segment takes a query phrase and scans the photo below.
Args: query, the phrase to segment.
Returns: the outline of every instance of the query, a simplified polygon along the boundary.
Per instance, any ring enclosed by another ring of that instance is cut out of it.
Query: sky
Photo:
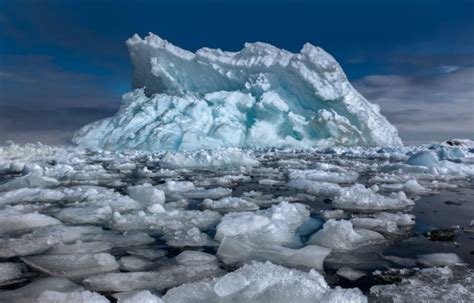
[[[132,66],[124,42],[136,32],[142,37],[152,32],[183,48],[194,51],[204,46],[232,51],[240,50],[245,42],[266,42],[297,53],[305,42],[320,46],[334,56],[343,68],[351,82],[369,101],[379,104],[383,113],[398,129],[405,144],[439,141],[452,138],[474,138],[474,0],[397,0],[326,0],[316,1],[289,0],[195,1],[188,0],[160,1],[84,0],[40,1],[0,0],[0,145],[9,140],[20,143],[40,141],[47,144],[68,144],[75,130],[88,123],[113,115],[120,105],[121,95],[131,89]]]

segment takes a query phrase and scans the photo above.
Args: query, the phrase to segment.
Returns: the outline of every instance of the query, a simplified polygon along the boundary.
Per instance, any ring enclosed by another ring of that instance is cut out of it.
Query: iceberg
[[[293,53],[265,43],[246,43],[243,49],[237,52],[230,52],[217,49],[201,48],[194,53],[178,47],[151,33],[144,40],[136,34],[126,42],[134,67],[133,90],[123,96],[123,104],[114,116],[85,126],[74,135],[73,142],[82,146],[115,150],[124,149],[138,149],[154,151],[187,151],[228,147],[247,147],[260,148],[279,147],[304,148],[340,145],[345,146],[401,146],[402,142],[395,127],[381,114],[379,106],[370,103],[352,87],[342,69],[333,57],[322,49],[306,43],[299,53]]]

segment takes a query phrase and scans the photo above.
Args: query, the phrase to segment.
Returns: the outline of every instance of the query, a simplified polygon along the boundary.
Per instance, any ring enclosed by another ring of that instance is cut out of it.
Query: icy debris
[[[41,294],[46,291],[55,291],[63,293],[69,293],[79,291],[84,291],[83,287],[80,286],[64,278],[54,277],[50,277],[46,278],[42,278],[34,281],[20,288],[14,290],[4,291],[0,292],[0,302],[5,303],[28,303],[37,302]]]
[[[25,231],[33,229],[38,227],[42,227],[52,225],[61,224],[61,221],[46,215],[35,213],[22,214],[12,209],[7,210],[3,209],[5,210],[0,210],[0,234],[6,234],[15,232],[20,231]]]
[[[341,209],[337,209],[335,210],[325,210],[321,211],[321,217],[325,219],[326,221],[332,219],[345,219],[346,215],[344,211]]]
[[[251,211],[259,209],[258,205],[252,202],[250,202],[245,199],[238,197],[226,197],[218,200],[206,199],[199,205],[203,208],[223,213],[235,211]]]
[[[433,151],[429,150],[424,150],[416,153],[409,158],[406,163],[410,165],[421,166],[426,166],[428,167],[435,166],[439,163],[439,159],[437,154]]]
[[[460,302],[474,302],[474,287],[472,282],[474,278],[474,274],[473,270],[462,266],[451,266],[453,267],[429,268],[420,270],[413,276],[402,277],[402,281],[400,283],[385,285],[377,285],[370,288],[370,296],[374,301],[389,302],[417,302],[424,303],[439,302],[443,303]]]
[[[411,199],[407,198],[404,192],[393,193],[389,196],[386,196],[379,194],[372,189],[368,188],[361,184],[352,185],[354,186],[342,188],[339,194],[334,199],[332,203],[333,207],[338,208],[352,210],[376,211],[385,210],[397,210],[404,209],[409,206],[413,206],[415,204]]]
[[[29,266],[35,269],[53,276],[57,276],[74,279],[78,279],[85,278],[89,276],[102,273],[112,272],[119,269],[119,265],[113,256],[107,253],[96,253],[92,254],[73,254],[51,255],[42,255],[23,257],[22,260]]]
[[[334,196],[340,192],[341,188],[338,184],[323,182],[316,181],[304,179],[294,179],[289,181],[287,185],[292,188],[304,191],[309,194],[317,196],[317,195]]]
[[[355,281],[367,275],[368,274],[362,271],[343,266],[344,267],[339,268],[336,273],[337,275],[347,279],[351,281]]]
[[[150,260],[154,260],[162,257],[166,255],[167,251],[163,249],[159,249],[155,247],[134,247],[136,248],[131,248],[127,250],[127,253],[134,255],[140,256],[146,258]]]
[[[126,214],[114,213],[113,219],[110,226],[114,229],[122,231],[135,230],[146,230],[161,234],[165,234],[169,231],[186,230],[195,227],[201,230],[206,230],[218,223],[221,217],[217,212],[207,210],[203,211],[193,210],[174,210],[161,213],[153,214],[147,214],[139,212]]]
[[[288,244],[294,240],[294,235],[298,227],[306,221],[310,215],[304,204],[283,202],[268,209],[254,212],[248,212],[232,213],[226,214],[218,225],[215,239],[219,241],[226,237],[244,236],[251,241],[257,243]]]
[[[140,289],[155,289],[159,291],[180,285],[184,283],[188,283],[202,279],[206,277],[214,277],[222,274],[222,270],[215,264],[210,263],[208,264],[202,264],[193,266],[189,265],[177,265],[162,267],[155,271],[145,272],[112,273],[95,275],[86,279],[83,283],[89,288],[96,291],[112,291],[116,292],[129,291]]]
[[[110,301],[105,297],[97,293],[88,291],[87,290],[70,292],[53,291],[47,290],[42,293],[38,298],[37,302],[40,303],[66,303],[64,302],[71,303],[109,303]]]
[[[182,194],[184,198],[191,199],[203,199],[207,198],[212,199],[217,199],[229,196],[232,194],[232,189],[221,187],[214,187],[216,188],[202,189],[196,189],[188,191]]]
[[[397,234],[401,232],[405,227],[413,226],[415,224],[414,215],[408,214],[398,213],[396,214],[383,212],[378,214],[371,217],[356,217],[350,220],[355,228],[363,228],[373,230],[382,233],[393,234],[393,233]]]
[[[352,222],[345,220],[339,220],[337,221],[332,219],[323,224],[323,229],[319,230],[316,234],[312,235],[308,241],[308,244],[315,244],[330,248],[337,250],[353,250],[368,246],[385,242],[385,238],[379,233],[365,229],[357,228],[353,228]]]
[[[48,189],[34,188],[22,188],[14,190],[8,191],[9,192],[0,193],[0,207],[9,204],[16,204],[24,202],[40,202],[45,203],[52,202],[56,202],[64,199],[65,195],[61,191]]]
[[[193,247],[212,246],[216,246],[216,242],[211,239],[209,235],[205,233],[200,231],[198,227],[193,227],[188,229],[182,230],[167,231],[167,233],[161,239],[165,240],[167,245],[174,247]]]
[[[17,256],[25,256],[42,253],[60,241],[56,238],[51,236],[39,237],[35,237],[30,234],[25,235],[20,238],[16,238],[0,239],[0,258],[9,258]]]
[[[0,263],[0,286],[7,284],[9,280],[10,281],[19,278],[22,274],[23,265],[19,263],[3,262],[5,263]]]
[[[137,291],[129,294],[121,295],[118,299],[118,303],[163,303],[163,302],[158,296],[154,295],[150,292],[150,291],[147,290],[143,291]]]
[[[416,179],[410,179],[404,183],[394,184],[385,184],[381,186],[381,189],[385,190],[396,191],[402,191],[409,194],[417,194],[422,195],[430,193],[431,191],[418,183]]]
[[[310,245],[297,249],[293,249],[273,244],[264,244],[254,243],[238,237],[224,237],[216,254],[227,264],[239,264],[246,263],[252,260],[257,261],[270,261],[276,264],[292,267],[297,267],[314,268],[323,271],[323,262],[325,258],[331,251],[331,249],[315,245]]]
[[[420,263],[426,267],[431,267],[444,266],[458,264],[464,262],[454,253],[430,253],[432,254],[428,254],[418,255],[417,258]]]
[[[46,254],[63,254],[84,253],[93,253],[107,251],[113,248],[113,244],[109,242],[103,241],[83,241],[79,240],[73,243],[59,243],[55,245],[46,251]]]
[[[164,204],[166,199],[165,197],[165,193],[161,190],[154,187],[149,184],[145,184],[143,185],[131,186],[126,189],[128,193],[131,198],[143,204],[143,205]]]
[[[123,256],[117,261],[120,265],[120,269],[123,271],[142,271],[146,270],[152,266],[154,262],[152,262],[147,259],[141,257],[135,256]]]
[[[31,188],[38,187],[43,188],[53,186],[58,184],[58,180],[49,177],[43,176],[43,171],[39,168],[23,176],[15,178],[5,183],[0,185],[0,191],[5,191],[22,188]]]
[[[175,258],[176,262],[182,265],[199,265],[206,264],[215,263],[217,262],[217,258],[213,255],[206,253],[197,251],[187,250],[182,252]]]
[[[94,207],[70,207],[64,208],[57,212],[54,216],[59,219],[64,223],[77,224],[102,224],[110,220],[112,216],[113,211],[110,206],[100,207]]]
[[[275,303],[292,302],[349,302],[353,303],[360,302],[368,302],[359,289],[343,289],[338,287],[331,289],[320,274],[314,270],[307,272],[290,269],[267,262],[268,263],[252,263],[222,277],[213,280],[187,284],[169,290],[163,298],[164,302],[182,303],[191,302],[189,303],[246,302],[264,303],[269,302]]]
[[[299,170],[295,170],[291,169],[289,172],[289,179],[304,179],[321,182],[338,183],[353,183],[359,178],[359,174],[357,172],[343,171],[328,171],[315,169]]]
[[[169,152],[165,154],[160,163],[162,167],[178,169],[185,168],[204,169],[221,168],[219,169],[228,168],[238,168],[242,166],[257,166],[259,163],[250,152],[231,148],[229,149],[206,150],[184,153],[171,153]]]

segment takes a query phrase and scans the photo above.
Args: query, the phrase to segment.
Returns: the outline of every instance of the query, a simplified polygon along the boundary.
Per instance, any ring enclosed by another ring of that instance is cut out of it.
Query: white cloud
[[[437,141],[455,137],[466,137],[474,139],[474,67],[458,67],[449,69],[443,69],[441,73],[418,76],[388,75],[371,75],[354,82],[354,86],[369,100],[380,105],[384,114],[399,130],[401,137],[407,142],[422,142]]]

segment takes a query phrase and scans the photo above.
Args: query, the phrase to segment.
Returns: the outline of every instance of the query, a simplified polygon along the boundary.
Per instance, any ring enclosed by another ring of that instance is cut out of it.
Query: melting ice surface
[[[392,148],[337,147],[302,151],[286,150],[243,150],[235,148],[181,152],[111,151],[73,147],[65,148],[34,145],[0,147],[0,302],[229,302],[474,302],[473,278],[474,188],[474,150],[471,142],[459,140],[441,144]],[[431,218],[425,213],[444,210]],[[451,200],[439,200],[439,196],[448,196]]]
[[[193,53],[180,48],[150,33],[144,40],[135,34],[127,43],[134,67],[133,86],[135,90],[123,96],[123,104],[115,116],[87,125],[75,134],[74,142],[87,147],[96,147],[114,150],[129,148],[154,151],[171,150],[197,150],[203,148],[242,147],[292,147],[301,148],[331,146],[398,146],[402,144],[396,129],[381,114],[378,106],[370,103],[352,87],[338,63],[325,51],[308,43],[297,54],[263,43],[247,43],[243,49],[237,52],[227,52],[216,49],[203,48]]]

